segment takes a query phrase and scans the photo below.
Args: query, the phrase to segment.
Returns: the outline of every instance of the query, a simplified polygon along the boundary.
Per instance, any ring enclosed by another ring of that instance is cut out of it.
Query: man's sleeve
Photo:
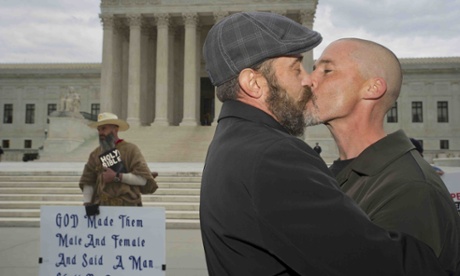
[[[131,145],[131,149],[129,150],[129,154],[127,153],[121,153],[121,156],[122,160],[128,159],[128,173],[131,173],[135,175],[141,176],[147,180],[148,181],[154,181],[152,174],[148,165],[140,150],[136,145],[132,144]],[[128,154],[128,156],[124,156],[124,154]]]
[[[79,185],[80,189],[83,190],[84,185],[88,185],[94,187],[96,184],[98,175],[97,168],[96,159],[94,152],[92,152],[89,157],[87,162],[84,167],[82,174],[80,178]]]
[[[420,182],[408,182],[392,187],[393,191],[388,193],[385,199],[382,203],[378,211],[370,215],[372,221],[377,225],[385,229],[399,231],[409,234],[429,245],[434,251],[438,257],[441,252],[443,235],[445,231],[441,228],[453,227],[445,222],[447,214],[444,212],[450,208],[443,202],[443,198],[432,188],[426,183]],[[428,217],[431,220],[427,221]]]

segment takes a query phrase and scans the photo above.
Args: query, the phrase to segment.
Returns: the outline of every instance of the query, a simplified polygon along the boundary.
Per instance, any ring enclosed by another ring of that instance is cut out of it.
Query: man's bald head
[[[362,39],[354,38],[345,38],[335,41],[338,42],[343,41],[353,43],[355,47],[353,51],[349,53],[351,58],[352,57],[360,67],[359,69],[362,75],[366,80],[375,77],[381,77],[386,81],[387,87],[387,91],[384,96],[383,101],[383,106],[385,112],[393,106],[399,95],[402,83],[402,69],[399,60],[393,52],[384,46],[374,42]]]

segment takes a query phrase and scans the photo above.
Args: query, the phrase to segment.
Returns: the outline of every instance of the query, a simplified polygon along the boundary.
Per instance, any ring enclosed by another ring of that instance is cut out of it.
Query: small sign
[[[112,149],[107,151],[98,156],[104,168],[109,168],[116,172],[121,173],[125,173],[127,172],[121,157],[120,151],[118,149],[114,148]]]
[[[451,196],[455,203],[458,211],[460,212],[460,172],[453,172],[447,173],[447,172],[441,177],[444,182],[451,195]]]
[[[165,208],[149,207],[108,207],[100,206],[100,215],[87,217],[84,206],[41,206],[41,236],[40,263],[39,276],[46,276],[54,275],[59,276],[70,275],[93,276],[149,275],[165,276]]]

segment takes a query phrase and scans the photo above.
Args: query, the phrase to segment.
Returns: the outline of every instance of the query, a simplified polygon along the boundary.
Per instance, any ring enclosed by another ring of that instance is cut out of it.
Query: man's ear
[[[254,70],[249,68],[246,68],[241,71],[238,78],[239,84],[242,91],[248,96],[252,98],[259,98],[263,95],[262,86],[261,88],[262,82],[261,84],[262,80],[266,80],[261,76],[261,74]]]
[[[377,77],[378,78],[373,78],[369,80],[368,81],[367,88],[364,94],[364,99],[374,100],[383,97],[387,90],[387,86],[386,82],[383,78]]]

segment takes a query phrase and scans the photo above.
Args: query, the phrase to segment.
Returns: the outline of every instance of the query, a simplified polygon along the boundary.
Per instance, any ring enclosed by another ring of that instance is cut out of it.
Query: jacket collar
[[[289,132],[272,117],[272,116],[257,108],[239,101],[235,100],[228,100],[223,103],[220,115],[219,116],[218,123],[222,120],[230,117],[234,117],[260,124],[263,124],[281,131],[287,133]]]
[[[337,177],[339,184],[344,182],[349,176],[349,174],[352,170],[361,175],[370,176],[377,174],[385,168],[395,160],[409,151],[414,150],[415,146],[410,141],[403,130],[400,130],[388,135],[367,148],[348,166]]]

